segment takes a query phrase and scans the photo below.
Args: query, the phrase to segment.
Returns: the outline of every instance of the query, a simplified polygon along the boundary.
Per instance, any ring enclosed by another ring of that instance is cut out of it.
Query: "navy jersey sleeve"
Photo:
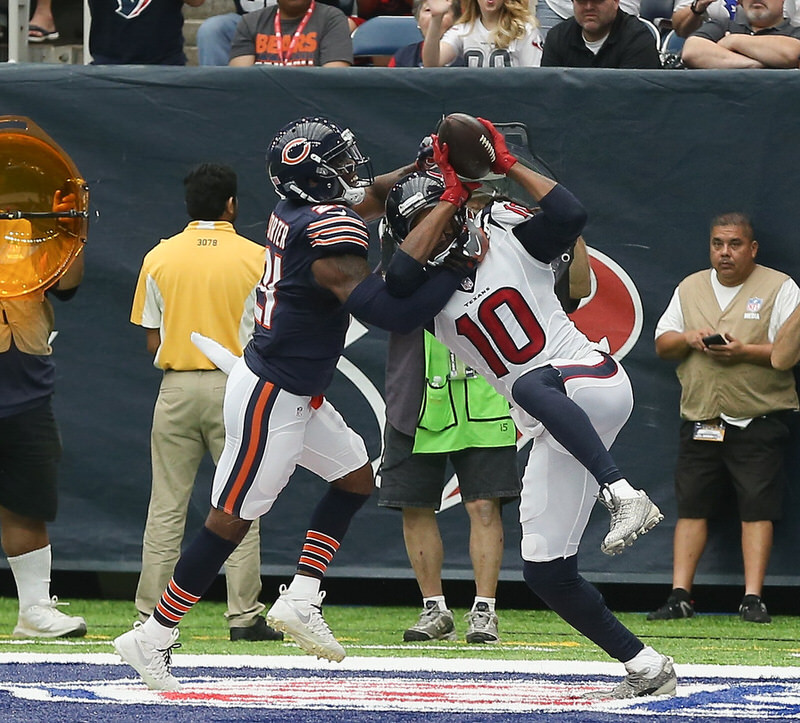
[[[320,256],[331,255],[357,255],[366,258],[369,245],[369,233],[365,223],[354,211],[347,207],[339,205],[319,205],[311,207],[312,212],[318,216],[308,223],[306,231],[310,245]]]
[[[514,234],[531,255],[542,262],[549,263],[570,247],[582,231],[587,219],[586,211],[580,202],[564,187],[559,184],[540,199],[541,212],[514,227]]]

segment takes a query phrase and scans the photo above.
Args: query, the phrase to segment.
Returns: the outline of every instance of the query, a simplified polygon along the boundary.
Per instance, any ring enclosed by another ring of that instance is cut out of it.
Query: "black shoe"
[[[284,638],[284,634],[268,625],[265,618],[258,616],[254,624],[248,627],[234,627],[230,628],[230,641],[282,641]]]
[[[681,589],[674,589],[668,598],[665,604],[647,615],[647,621],[688,618],[692,617],[695,613],[693,602],[686,591]]]
[[[771,618],[766,607],[759,596],[751,594],[745,595],[739,608],[740,617],[743,621],[759,623],[771,623]]]

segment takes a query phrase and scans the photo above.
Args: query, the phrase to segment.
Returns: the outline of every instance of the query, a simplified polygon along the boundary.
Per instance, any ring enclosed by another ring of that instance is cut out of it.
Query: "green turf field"
[[[350,656],[425,656],[451,658],[582,660],[609,660],[606,655],[550,612],[539,610],[500,610],[501,644],[489,646],[469,645],[463,642],[438,641],[420,644],[402,643],[402,631],[416,620],[419,609],[404,607],[372,607],[327,605],[324,617]],[[800,617],[776,616],[770,625],[744,623],[735,615],[700,615],[687,620],[647,622],[643,613],[620,613],[619,618],[645,642],[674,658],[677,663],[786,666],[800,666]],[[128,601],[72,600],[65,612],[85,616],[89,630],[86,638],[63,641],[17,641],[10,635],[16,622],[17,602],[12,598],[0,598],[0,652],[112,652],[111,640],[130,626],[134,619],[133,605]],[[297,654],[298,650],[290,641],[259,643],[229,641],[223,603],[202,601],[187,617],[181,627],[182,654]],[[454,609],[457,631],[461,637],[467,629],[462,617],[466,610]]]

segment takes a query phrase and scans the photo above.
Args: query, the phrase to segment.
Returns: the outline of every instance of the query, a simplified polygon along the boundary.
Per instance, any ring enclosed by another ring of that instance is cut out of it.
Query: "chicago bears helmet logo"
[[[151,3],[154,0],[117,0],[117,7],[115,13],[127,19],[131,19],[136,17],[142,13]]]
[[[281,156],[282,162],[288,165],[296,165],[308,158],[311,152],[311,143],[305,138],[297,138],[287,143],[282,151]]]

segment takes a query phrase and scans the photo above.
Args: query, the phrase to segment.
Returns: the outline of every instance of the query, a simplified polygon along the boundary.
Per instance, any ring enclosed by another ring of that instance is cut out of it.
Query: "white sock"
[[[632,487],[626,479],[623,478],[607,485],[611,492],[617,497],[623,499],[633,498],[639,496],[639,492]]]
[[[319,578],[296,574],[293,579],[288,588],[293,596],[308,599],[315,599],[319,594],[321,583]]]
[[[472,608],[473,612],[476,608],[477,604],[482,602],[487,604],[490,612],[494,612],[495,608],[496,598],[481,597],[476,595],[474,601]]]
[[[155,644],[157,648],[163,648],[170,643],[172,632],[174,628],[165,626],[158,622],[152,614],[141,626],[140,630]]]
[[[49,544],[45,547],[20,555],[7,558],[16,583],[20,611],[26,610],[30,607],[50,600],[50,576],[52,560],[51,546]]]
[[[641,674],[646,678],[651,678],[656,676],[660,670],[665,657],[648,645],[632,659],[624,663],[626,670],[630,673],[637,673]]]
[[[423,597],[423,607],[427,607],[427,602],[431,601],[435,602],[440,610],[447,611],[448,609],[446,604],[444,595],[436,595],[438,596]]]

